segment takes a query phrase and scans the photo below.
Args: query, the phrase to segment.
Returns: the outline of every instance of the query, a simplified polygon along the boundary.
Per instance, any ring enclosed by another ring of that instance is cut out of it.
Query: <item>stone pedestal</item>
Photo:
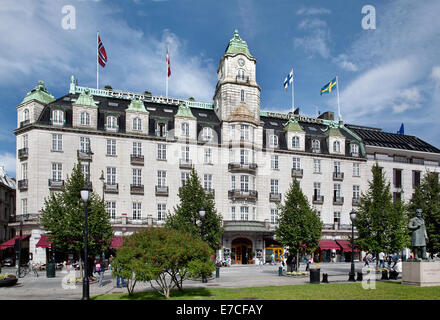
[[[402,284],[418,286],[440,286],[440,262],[402,262]]]

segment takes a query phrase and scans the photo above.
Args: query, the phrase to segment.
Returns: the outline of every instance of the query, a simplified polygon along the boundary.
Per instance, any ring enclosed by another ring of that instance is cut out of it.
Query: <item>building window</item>
[[[321,173],[321,160],[319,159],[314,159],[314,173]]]
[[[28,135],[26,134],[22,136],[22,147],[24,148],[28,148]]]
[[[235,176],[231,176],[231,190],[235,190],[236,188],[236,180]]]
[[[339,161],[334,161],[334,173],[340,173],[341,171],[341,165]]]
[[[274,135],[270,135],[270,147],[273,148],[277,148],[278,146],[278,136]]]
[[[85,112],[81,112],[80,117],[80,124],[83,125],[88,125],[86,126],[90,125],[90,115],[89,113],[84,111]]]
[[[413,170],[412,175],[412,184],[414,189],[420,186],[421,177],[421,173],[422,172],[418,171]]]
[[[235,207],[231,207],[231,220],[236,220],[236,212]]]
[[[320,151],[320,141],[318,140],[313,140],[312,143],[312,152],[317,153],[321,152]]]
[[[52,115],[52,124],[57,125],[63,125],[64,123],[64,112],[60,110],[53,110]]]
[[[62,163],[52,163],[52,180],[57,181],[61,181],[62,179]]]
[[[292,148],[300,148],[300,138],[298,136],[294,136],[293,138],[292,136]]]
[[[133,119],[133,130],[136,131],[142,131],[142,120],[140,118],[136,117],[134,118]]]
[[[80,137],[80,151],[86,153],[90,153],[91,150],[90,145],[90,138],[86,137]]]
[[[111,219],[115,219],[116,217],[116,202],[114,201],[107,201],[106,204],[106,211],[110,218]]]
[[[244,80],[245,78],[245,71],[242,69],[238,69],[237,71],[237,75],[238,79]]]
[[[341,184],[334,184],[334,195],[335,201],[338,201],[341,197]]]
[[[24,198],[24,200],[23,198],[21,202],[22,206],[22,214],[26,214],[28,213],[27,202],[27,198]]]
[[[243,176],[240,176],[240,187],[242,192],[248,192],[249,190],[249,176],[245,175],[241,175]]]
[[[132,169],[133,177],[133,185],[136,186],[141,186],[142,184],[142,171],[143,170],[135,168],[137,169]]]
[[[60,134],[52,134],[52,151],[62,151],[62,135]]]
[[[353,176],[358,177],[360,176],[360,164],[358,163],[353,163]]]
[[[244,102],[245,100],[244,90],[242,88],[241,93],[241,102]]]
[[[280,193],[278,191],[278,182],[280,182],[276,179],[271,179],[270,192],[276,194]]]
[[[133,155],[136,156],[142,156],[142,143],[140,142],[133,142]]]
[[[247,165],[249,162],[249,151],[247,150],[242,150],[244,149],[240,150],[240,164],[245,165]]]
[[[271,169],[277,170],[278,169],[279,169],[278,155],[272,155],[271,158]]]
[[[320,195],[321,187],[321,183],[317,182],[314,182],[314,196],[316,201],[318,197],[319,198],[321,194]]]
[[[358,156],[359,154],[359,146],[356,144],[351,144],[350,147],[350,151],[352,156]]]
[[[114,116],[107,116],[106,121],[106,128],[109,129],[116,129],[117,127],[117,118]]]
[[[340,223],[340,217],[341,213],[339,212],[334,212],[334,224],[339,225]]]
[[[157,217],[158,221],[164,221],[166,217],[166,204],[157,204]]]
[[[156,128],[155,132],[156,136],[165,137],[166,137],[168,132],[167,129],[167,123],[156,123]]]
[[[213,163],[212,162],[212,149],[210,148],[205,148],[204,151],[204,163],[209,164]]]
[[[181,146],[181,159],[185,161],[189,161],[189,146]]]
[[[358,185],[353,185],[353,199],[355,200],[359,200],[360,198],[360,186]]]
[[[81,164],[81,171],[84,177],[87,181],[89,181],[90,173],[90,165],[88,164]]]
[[[293,169],[296,170],[300,170],[301,168],[301,162],[300,160],[302,159],[295,157],[293,159]]]
[[[110,185],[115,185],[116,183],[116,167],[106,167],[107,175],[106,183]]]
[[[166,145],[164,144],[158,144],[157,147],[158,148],[157,151],[157,156],[159,160],[166,160]]]
[[[240,219],[242,220],[246,220],[246,221],[248,220],[249,208],[250,207],[240,207]]]
[[[333,152],[338,153],[340,153],[340,142],[338,141],[334,141],[333,146]]]
[[[208,127],[204,127],[202,130],[202,140],[205,141],[211,141],[213,137],[213,132],[212,128]]]
[[[190,173],[188,172],[181,172],[181,185],[182,187],[186,185],[186,181],[189,179]]]
[[[158,171],[158,187],[165,187],[166,185],[166,171]]]
[[[240,125],[240,139],[243,140],[249,140],[249,125]]]
[[[28,121],[30,120],[29,113],[29,109],[25,109],[23,113],[23,121]]]
[[[399,192],[393,192],[393,203],[394,203],[401,200],[401,193]]]
[[[21,168],[21,174],[22,180],[27,180],[27,170],[28,168],[27,163],[22,163]]]
[[[278,224],[278,216],[279,214],[278,209],[271,209],[270,220],[272,225]]]
[[[209,191],[213,190],[212,189],[212,174],[204,174],[204,190]]]
[[[132,216],[133,220],[140,220],[141,218],[141,202],[133,202],[132,205]]]
[[[399,188],[403,187],[402,186],[402,169],[393,169],[393,179],[394,187]]]
[[[181,126],[181,132],[182,136],[189,136],[189,124],[187,123],[182,123]]]
[[[114,156],[116,156],[116,140],[114,139],[107,139],[107,155]]]

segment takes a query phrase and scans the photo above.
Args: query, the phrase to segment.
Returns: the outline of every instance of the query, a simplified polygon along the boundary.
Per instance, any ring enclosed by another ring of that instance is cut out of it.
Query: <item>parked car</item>
[[[13,258],[9,257],[7,258],[5,258],[4,261],[3,266],[7,266],[11,267],[15,266],[15,262]]]

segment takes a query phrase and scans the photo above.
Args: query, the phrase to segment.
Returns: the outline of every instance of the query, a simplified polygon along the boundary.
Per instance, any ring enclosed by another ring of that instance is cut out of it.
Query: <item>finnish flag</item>
[[[289,84],[293,83],[293,68],[285,79],[284,82],[284,89],[287,90],[287,89],[289,85]]]

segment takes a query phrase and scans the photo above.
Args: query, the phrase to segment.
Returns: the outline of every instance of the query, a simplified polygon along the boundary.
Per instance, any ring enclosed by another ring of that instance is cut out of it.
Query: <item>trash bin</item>
[[[283,269],[280,265],[279,270],[279,276],[283,276]]]
[[[55,263],[49,263],[48,265],[47,263],[46,270],[46,274],[47,278],[51,278],[55,277]]]
[[[316,269],[310,269],[310,283],[320,283],[320,269],[318,268]]]
[[[216,267],[216,278],[219,278],[220,272],[220,267]]]

